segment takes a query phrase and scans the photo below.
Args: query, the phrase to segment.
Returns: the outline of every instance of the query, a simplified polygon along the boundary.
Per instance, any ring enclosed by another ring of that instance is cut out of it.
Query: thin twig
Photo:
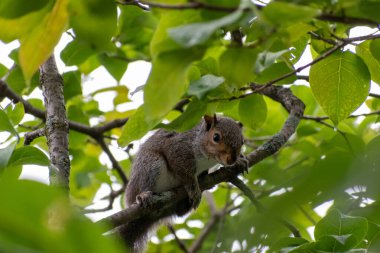
[[[187,248],[186,246],[180,238],[178,237],[174,228],[172,225],[167,225],[167,227],[172,234],[173,234],[176,241],[179,247],[183,252],[188,253],[190,252]]]
[[[100,138],[96,139],[98,143],[109,158],[112,164],[112,166],[117,172],[121,179],[123,183],[123,185],[126,185],[128,182],[127,176],[125,174],[121,166],[114,156],[110,150],[108,146],[105,142],[103,138]]]
[[[45,128],[42,128],[35,130],[31,132],[26,133],[25,136],[24,145],[26,146],[28,145],[35,139],[42,136],[45,136]]]

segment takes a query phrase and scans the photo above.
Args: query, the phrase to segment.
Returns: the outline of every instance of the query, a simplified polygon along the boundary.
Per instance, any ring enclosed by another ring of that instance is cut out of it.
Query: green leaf
[[[267,113],[267,107],[266,103],[261,95],[255,94],[247,96],[239,101],[239,110],[240,120],[243,124],[246,127],[250,129],[255,130],[261,127],[264,123],[266,119]]]
[[[24,108],[23,104],[19,102],[20,103],[15,104],[14,108],[8,111],[7,109],[7,113],[7,114],[10,121],[13,125],[17,125],[20,123],[24,116],[25,112],[24,113]],[[6,108],[11,108],[10,106]]]
[[[119,86],[110,87],[101,89],[96,91],[92,93],[92,96],[94,96],[97,94],[105,92],[114,91],[116,92],[116,96],[114,99],[114,104],[115,106],[120,104],[123,103],[130,102],[130,98],[129,100],[128,95],[129,90],[126,86],[122,85],[117,85]]]
[[[276,25],[288,25],[294,23],[309,21],[314,17],[320,14],[320,10],[308,6],[292,4],[293,3],[277,2],[271,2],[263,8],[262,13],[267,20]]]
[[[81,73],[78,71],[71,71],[67,72],[62,75],[64,82],[63,93],[64,91],[64,97],[66,102],[72,98],[78,95],[82,95],[81,78]]]
[[[203,50],[176,50],[162,53],[153,61],[152,70],[144,89],[144,99],[145,103],[144,106],[146,117],[150,119],[151,117],[153,122],[159,120],[171,110],[185,92],[188,85],[187,75],[187,71],[191,63],[203,55]]]
[[[129,119],[122,129],[122,132],[120,137],[118,140],[119,145],[123,146],[127,146],[129,143],[142,137],[152,129],[158,124],[160,120],[156,120],[149,118],[146,117],[144,105],[139,107],[135,113]]]
[[[0,25],[3,29],[0,30],[0,40],[3,40],[5,42],[10,42],[16,39],[19,39],[26,36],[30,35],[30,33],[41,21],[46,14],[51,8],[53,2],[49,0],[49,4],[45,5],[44,8],[32,12],[26,13],[24,12],[25,15],[21,16],[18,15],[24,11],[19,11],[11,12],[10,16],[15,17],[10,19],[5,17],[0,17]],[[14,1],[7,1],[3,7],[4,12],[9,12],[8,4],[14,5]]]
[[[84,41],[83,41],[76,39],[66,45],[64,49],[61,52],[60,56],[62,60],[66,65],[70,66],[75,65],[79,65],[88,59],[89,57],[97,52],[94,48],[92,48],[90,44]]]
[[[378,11],[380,7],[380,2],[377,0],[360,0],[354,8],[356,10],[358,9],[362,15],[364,17],[373,20],[377,22],[380,22],[380,19],[378,15]]]
[[[0,78],[4,77],[9,71],[9,69],[4,65],[0,63]]]
[[[229,80],[239,87],[247,83],[248,82],[253,80],[254,76],[254,64],[256,60],[257,54],[255,50],[248,48],[228,48],[221,56],[219,60],[221,74]]]
[[[43,166],[48,166],[50,163],[50,161],[46,155],[39,149],[35,147],[31,146],[22,146],[24,147],[17,148],[13,153],[9,161],[8,166],[10,167],[28,164],[31,164]]]
[[[208,75],[202,76],[201,79],[191,82],[189,87],[188,94],[196,96],[199,99],[203,99],[204,97],[209,91],[214,89],[224,82],[226,80],[222,77],[219,77],[209,74]]]
[[[374,58],[378,61],[380,61],[380,39],[375,39],[370,42],[370,50]]]
[[[15,66],[15,67],[11,69],[5,80],[6,82],[12,90],[21,95],[26,87],[26,84],[23,76],[21,68],[17,66]]]
[[[199,122],[201,117],[206,114],[207,105],[208,104],[204,102],[197,99],[192,100],[186,108],[186,109],[182,114],[169,124],[165,125],[162,125],[163,128],[174,130],[181,132],[188,130],[195,126]]]
[[[16,130],[14,128],[10,120],[5,112],[1,109],[0,110],[0,132],[2,131],[6,131],[10,133],[16,135],[14,136],[18,136],[18,134]]]
[[[263,71],[262,72],[258,74],[258,76],[255,80],[256,83],[260,83],[264,84],[270,81],[289,73],[293,71],[293,69],[289,67],[286,63],[282,62],[280,62],[271,65]],[[289,77],[279,81],[275,83],[277,84],[290,84],[292,83],[297,79],[296,75],[293,75]]]
[[[112,76],[115,80],[120,81],[120,80],[123,76],[127,68],[128,64],[128,62],[122,59],[118,58],[118,55],[114,55],[117,57],[113,57],[104,53],[97,56],[99,57],[99,61],[106,69]]]
[[[69,252],[74,253],[87,252],[100,253],[108,252],[113,253],[126,252],[118,242],[110,236],[103,236],[102,233],[107,228],[101,228],[75,210],[66,196],[57,188],[26,180],[3,180],[0,185],[0,203],[6,203],[6,208],[1,208],[0,213],[0,249],[1,252]]]
[[[205,43],[211,36],[216,30],[236,22],[241,18],[243,12],[242,10],[238,10],[234,12],[219,19],[208,22],[204,22],[196,23],[191,24],[169,29],[169,35],[179,44],[184,48],[188,48]]]
[[[58,42],[68,22],[68,15],[67,8],[68,0],[57,0],[54,5],[51,11],[45,15],[35,27],[21,38],[21,43],[19,55],[20,62],[26,82],[29,82],[35,72],[44,61],[46,61],[51,54],[54,48]]]
[[[35,0],[31,5],[29,0],[16,0],[18,1],[10,0],[2,0],[0,3],[0,17],[11,19],[17,18],[25,15],[29,13],[37,11],[43,8],[50,1],[48,0]]]
[[[379,85],[380,85],[380,70],[379,72],[380,66],[380,59],[376,59],[372,51],[374,51],[376,55],[376,49],[370,50],[371,43],[370,41],[366,41],[361,43],[355,48],[357,55],[361,57],[362,59],[366,64],[369,70],[371,75],[371,79]]]
[[[131,45],[133,49],[144,54],[149,55],[149,45],[152,39],[155,30],[157,25],[157,20],[153,13],[145,11],[140,8],[136,6],[125,6],[118,6],[121,11],[119,18],[118,33],[117,39],[124,45]]]
[[[117,9],[113,0],[86,0],[80,1],[70,0],[69,7],[70,19],[70,23],[78,39],[83,40],[96,49],[103,49],[108,47],[112,36],[116,33]]]
[[[365,100],[369,93],[370,83],[370,74],[365,64],[360,58],[347,50],[346,52],[336,52],[324,60],[319,62],[311,67],[310,72],[310,83],[312,91],[318,102],[326,113],[334,123],[336,125],[348,116],[360,106]]]
[[[321,250],[337,252],[346,251],[353,248],[359,244],[365,237],[367,233],[368,227],[368,220],[362,217],[358,217],[348,216],[341,213],[338,210],[334,209],[318,222],[315,228],[314,235],[317,241],[318,247]]]
[[[7,147],[0,149],[0,174],[2,171],[7,165],[12,154],[15,148],[17,143],[15,142],[10,144]]]
[[[275,60],[281,56],[288,52],[288,48],[284,50],[273,52],[267,51],[259,53],[257,57],[257,60],[255,64],[255,71],[256,73],[260,73],[264,71],[267,67],[268,68],[274,64]]]

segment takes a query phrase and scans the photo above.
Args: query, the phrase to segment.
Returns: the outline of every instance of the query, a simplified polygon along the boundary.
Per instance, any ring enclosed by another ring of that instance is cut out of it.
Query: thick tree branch
[[[70,162],[68,148],[68,138],[69,126],[66,115],[65,103],[63,93],[63,79],[59,73],[53,55],[40,67],[41,80],[40,81],[43,92],[46,110],[46,124],[45,129],[51,162],[58,170],[57,175],[51,174],[50,178],[50,182],[67,190],[69,190]]]
[[[249,165],[252,166],[262,160],[278,151],[287,141],[294,132],[303,114],[304,108],[304,104],[296,97],[291,93],[290,89],[279,87],[272,86],[262,89],[259,92],[281,103],[289,113],[289,116],[281,130],[268,141],[259,147],[258,149],[247,155],[249,161]],[[104,219],[98,222],[110,223],[112,227],[116,228],[113,232],[121,231],[120,227],[127,222],[144,217],[149,217],[149,219],[159,219],[171,214],[177,203],[185,199],[188,195],[183,188],[177,188],[170,191],[153,195],[151,202],[152,205],[148,208],[139,206],[136,204],[131,205],[130,207]],[[242,172],[242,168],[227,169],[223,168],[210,174],[199,177],[199,183],[202,190],[210,189],[217,184],[223,182],[228,182]],[[258,88],[254,84],[252,88]]]

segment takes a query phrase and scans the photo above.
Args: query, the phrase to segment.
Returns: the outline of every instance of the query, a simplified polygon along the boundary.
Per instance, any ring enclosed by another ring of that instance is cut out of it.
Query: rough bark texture
[[[68,140],[69,124],[66,115],[66,111],[63,93],[63,79],[59,73],[53,56],[51,56],[40,68],[41,79],[40,80],[44,98],[46,110],[46,120],[45,133],[47,140],[52,167],[50,170],[51,172],[57,169],[56,173],[50,173],[50,182],[52,185],[56,185],[69,191],[70,162],[68,148]]]
[[[302,101],[293,95],[290,89],[276,86],[271,86],[265,87],[252,85],[252,90],[258,90],[258,92],[273,99],[281,103],[290,114],[279,133],[275,135],[269,140],[247,156],[250,167],[278,151],[288,140],[295,131],[303,115],[305,106]],[[113,232],[117,233],[122,232],[124,233],[123,224],[142,218],[152,220],[158,220],[171,214],[180,201],[186,201],[187,194],[183,187],[179,187],[170,191],[162,193],[158,195],[153,195],[150,207],[142,207],[135,204],[131,205],[128,209],[123,210],[98,222],[110,223],[115,228]],[[243,168],[235,168],[229,169],[223,168],[210,174],[199,177],[199,184],[202,191],[209,189],[221,182],[232,182],[238,174],[243,173]]]

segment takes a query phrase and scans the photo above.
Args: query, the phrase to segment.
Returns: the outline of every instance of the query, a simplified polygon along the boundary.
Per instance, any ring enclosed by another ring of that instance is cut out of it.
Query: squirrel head
[[[236,162],[240,155],[242,144],[243,146],[244,141],[242,133],[242,124],[231,119],[231,118],[219,116],[217,117],[214,113],[214,116],[210,116],[206,115],[203,117],[202,132],[204,134],[201,141],[204,154],[208,157],[214,159],[223,165],[230,165]]]

